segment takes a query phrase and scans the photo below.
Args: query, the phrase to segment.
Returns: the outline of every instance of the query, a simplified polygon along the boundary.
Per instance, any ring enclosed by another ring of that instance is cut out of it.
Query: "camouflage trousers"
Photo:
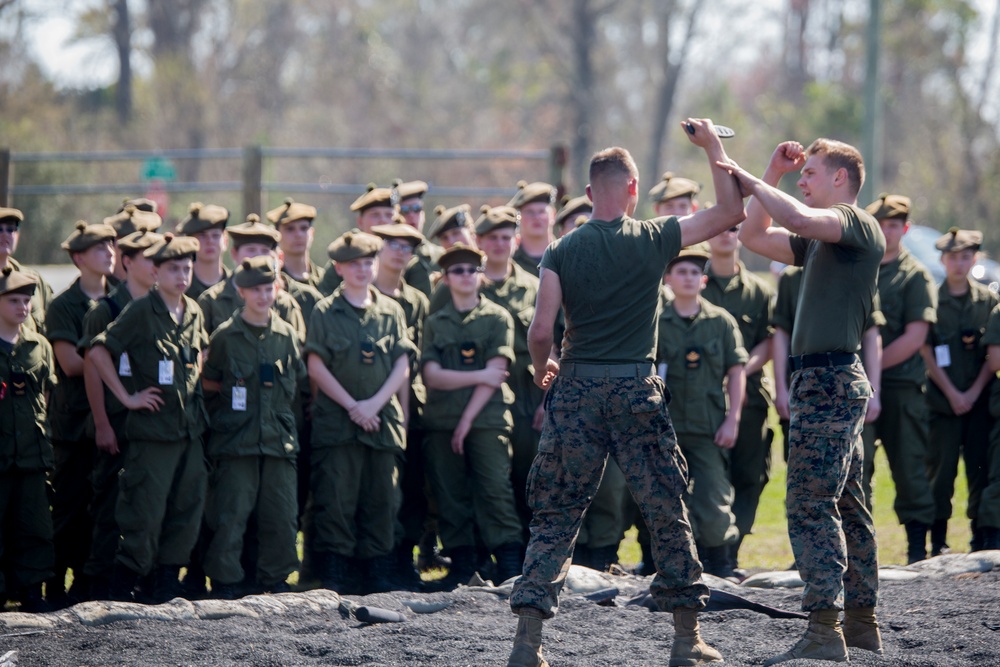
[[[691,528],[682,496],[687,486],[687,466],[679,450],[666,407],[668,399],[663,382],[656,377],[609,379],[557,377],[546,398],[546,415],[538,452],[528,479],[529,503],[533,511],[530,540],[521,577],[516,581],[509,604],[516,614],[550,619],[558,610],[558,596],[570,566],[573,549],[585,514],[600,485],[609,453],[617,462],[651,532],[654,559],[657,569],[650,591],[661,609],[669,611],[681,607],[702,609],[708,601],[708,587],[700,580],[702,569],[696,555]]]
[[[790,409],[791,413],[786,505],[790,539],[800,575],[805,583],[802,606],[805,611],[876,606],[878,582],[877,545],[872,517],[866,506],[862,485],[864,457],[861,433],[871,387],[860,363],[850,366],[808,368],[796,372],[792,378]]]

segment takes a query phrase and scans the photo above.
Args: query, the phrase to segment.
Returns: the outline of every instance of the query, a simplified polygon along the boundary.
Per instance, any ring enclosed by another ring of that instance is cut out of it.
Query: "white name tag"
[[[132,373],[130,365],[130,360],[127,353],[122,353],[119,360],[119,364],[118,373],[120,377],[131,377]]]
[[[164,359],[158,362],[158,380],[160,385],[172,385],[174,381],[173,364],[172,360]]]
[[[247,387],[235,386],[232,389],[232,410],[237,411],[246,411],[247,407]]]
[[[943,368],[949,367],[951,364],[950,349],[947,345],[937,345],[934,349],[937,366]]]

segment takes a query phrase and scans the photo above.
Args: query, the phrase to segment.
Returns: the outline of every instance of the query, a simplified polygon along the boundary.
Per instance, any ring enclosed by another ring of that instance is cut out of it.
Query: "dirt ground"
[[[400,593],[373,595],[353,601],[405,613],[403,623],[367,625],[333,612],[298,610],[263,615],[259,618],[233,617],[217,620],[123,620],[92,628],[78,622],[63,621],[37,634],[20,635],[0,614],[0,656],[16,649],[18,666],[145,665],[240,665],[257,666],[336,665],[407,666],[420,665],[505,666],[516,622],[501,594],[465,587],[453,593],[422,594]],[[881,657],[859,650],[851,651],[852,664],[925,667],[1000,665],[1000,570],[987,572],[923,577],[908,582],[882,581],[880,614],[886,654]],[[615,580],[620,592],[615,606],[601,606],[578,595],[564,594],[558,616],[545,624],[544,652],[553,667],[666,665],[673,634],[671,616],[624,603],[648,584],[648,579],[621,577]],[[805,629],[805,620],[780,620],[742,609],[702,613],[703,636],[723,653],[727,665],[756,665],[793,644]],[[738,593],[753,601],[792,611],[799,609],[801,589],[743,589]],[[403,601],[450,602],[450,606],[434,613],[415,614]],[[802,660],[791,665],[829,664]]]

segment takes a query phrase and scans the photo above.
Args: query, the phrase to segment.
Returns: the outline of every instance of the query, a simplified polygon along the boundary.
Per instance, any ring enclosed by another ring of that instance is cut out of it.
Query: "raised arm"
[[[711,121],[707,119],[689,119],[682,123],[689,140],[705,150],[711,169],[716,199],[716,205],[678,219],[681,230],[681,245],[685,247],[699,243],[715,236],[743,221],[745,214],[743,206],[743,197],[737,182],[730,173],[718,165],[731,163],[724,149]],[[693,133],[686,129],[693,128]]]

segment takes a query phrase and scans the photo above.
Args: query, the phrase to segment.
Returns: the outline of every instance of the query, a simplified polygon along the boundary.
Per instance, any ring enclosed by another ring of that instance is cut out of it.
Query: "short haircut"
[[[818,138],[805,151],[806,157],[817,155],[821,156],[825,165],[836,170],[843,168],[847,171],[849,186],[852,195],[857,196],[865,179],[865,170],[862,155],[856,148],[844,142],[823,138]]]
[[[638,170],[634,160],[626,149],[618,147],[611,147],[595,153],[591,159],[589,170],[589,178],[591,183],[601,180],[609,176],[624,176],[625,180],[638,178]]]

